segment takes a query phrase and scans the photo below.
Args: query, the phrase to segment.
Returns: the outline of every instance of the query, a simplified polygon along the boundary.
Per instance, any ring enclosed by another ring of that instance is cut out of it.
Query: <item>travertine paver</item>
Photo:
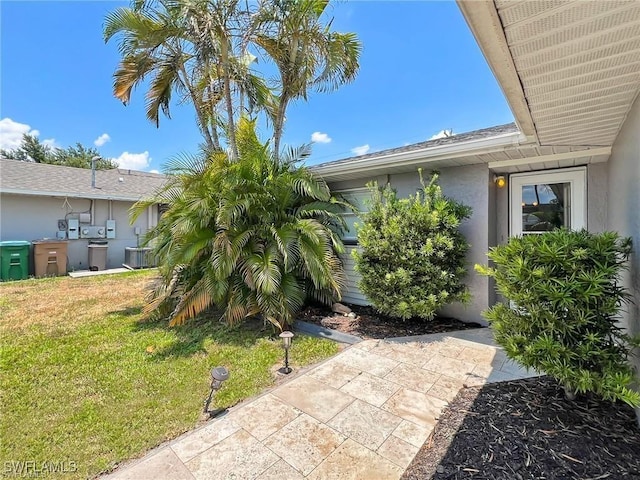
[[[273,394],[282,400],[290,404],[321,421],[325,422],[329,420],[350,403],[354,400],[354,397],[327,385],[309,376],[303,376],[275,390]]]
[[[403,474],[403,469],[372,451],[352,440],[348,439],[317,468],[307,478],[317,480],[360,480],[367,479],[386,480],[397,479]]]
[[[341,362],[333,361],[329,361],[310,372],[310,376],[326,384],[338,389],[354,378],[362,373],[361,370],[350,367]]]
[[[490,329],[482,329],[387,340],[367,340],[354,345],[330,360],[297,377],[293,373],[289,381],[253,401],[232,409],[229,413],[151,453],[144,459],[124,466],[108,477],[119,479],[220,479],[224,478],[269,480],[332,479],[398,479],[431,433],[442,410],[464,385],[475,385],[536,375],[509,361],[503,351],[494,345]]]
[[[387,401],[394,393],[400,389],[399,385],[388,380],[364,372],[351,381],[344,385],[340,390],[349,394],[372,405],[379,407]]]
[[[440,374],[416,367],[412,365],[400,364],[384,377],[385,378],[405,387],[414,390],[425,393],[427,393],[440,377]]]
[[[288,404],[271,394],[267,394],[248,405],[240,412],[233,414],[233,420],[247,431],[258,440],[263,440],[289,423],[303,412]]]
[[[173,443],[171,448],[180,459],[185,462],[215,445],[234,433],[238,431],[241,427],[229,418],[223,418],[218,422],[212,423],[191,433],[191,434]]]
[[[427,394],[403,388],[401,388],[398,392],[387,401],[382,407],[382,409],[408,420],[423,426],[433,428],[442,409],[446,406],[447,402]]]
[[[276,463],[279,457],[244,430],[239,431],[187,462],[186,466],[197,480],[213,480],[235,478],[239,479],[254,478]]]
[[[394,431],[393,435],[418,448],[422,446],[427,439],[433,428],[422,426],[406,420],[403,420]]]
[[[403,469],[407,468],[420,448],[413,445],[397,437],[392,435],[378,448],[377,453],[383,457],[389,460]]]
[[[265,445],[277,454],[293,467],[304,475],[307,475],[328,456],[345,440],[344,436],[322,423],[307,415],[303,414],[266,440]]]
[[[118,471],[110,477],[114,480],[154,480],[158,479],[173,480],[190,480],[195,478],[189,470],[170,448],[164,448],[159,452],[152,455],[126,469],[122,469]]]
[[[342,434],[354,440],[364,446],[373,450],[377,450],[391,434],[401,422],[401,418],[380,409],[360,400],[356,400],[332,419],[329,423],[330,426]]]

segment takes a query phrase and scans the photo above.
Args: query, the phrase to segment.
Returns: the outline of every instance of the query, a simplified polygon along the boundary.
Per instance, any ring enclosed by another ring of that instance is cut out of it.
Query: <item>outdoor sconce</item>
[[[504,188],[506,185],[506,177],[503,175],[498,175],[494,176],[494,182],[499,189]]]
[[[289,352],[294,334],[289,331],[283,331],[279,336],[283,342],[283,347],[285,351],[285,362],[284,366],[277,371],[284,374],[288,374],[292,372],[292,370],[289,365]]]
[[[208,413],[210,417],[214,417],[226,411],[226,409],[217,409],[213,411],[209,411],[209,407],[214,394],[214,393],[220,389],[224,381],[226,381],[229,377],[229,371],[224,367],[220,366],[212,369],[211,372],[211,383],[210,392],[204,406],[204,413]]]

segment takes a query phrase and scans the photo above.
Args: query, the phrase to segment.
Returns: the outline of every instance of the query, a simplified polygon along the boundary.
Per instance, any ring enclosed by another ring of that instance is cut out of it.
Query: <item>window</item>
[[[511,191],[511,236],[536,234],[562,227],[574,230],[586,228],[586,167],[511,175],[510,187]]]
[[[335,194],[340,196],[354,206],[358,212],[363,213],[368,212],[368,206],[366,201],[370,198],[370,193],[368,188],[359,188],[355,189],[351,189],[334,191]],[[346,211],[342,214],[348,228],[343,235],[343,240],[345,244],[357,244],[357,234],[355,226],[356,223],[361,223],[361,219],[359,215],[350,211]]]

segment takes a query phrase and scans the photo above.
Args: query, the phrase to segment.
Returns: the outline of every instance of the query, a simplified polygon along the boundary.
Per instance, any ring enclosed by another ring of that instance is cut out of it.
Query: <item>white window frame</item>
[[[570,183],[570,224],[572,230],[579,230],[587,227],[587,167],[574,167],[571,168],[512,174],[509,181],[510,217],[510,236],[522,236],[522,186],[542,184]]]
[[[333,190],[333,193],[347,198],[349,194],[366,193],[370,192],[369,187],[359,187],[357,188],[351,188],[347,189]],[[345,232],[344,237],[343,235],[342,240],[352,243],[357,241],[357,237],[354,231],[352,237],[350,232]],[[359,219],[360,218],[357,214],[350,212],[345,212],[340,215],[346,218],[346,217]],[[366,213],[366,210],[361,210],[362,213]]]

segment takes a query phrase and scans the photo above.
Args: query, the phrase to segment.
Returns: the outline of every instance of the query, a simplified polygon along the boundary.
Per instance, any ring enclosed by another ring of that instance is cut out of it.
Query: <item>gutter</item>
[[[506,134],[464,142],[423,148],[415,150],[394,153],[360,159],[355,159],[345,162],[337,162],[309,167],[311,171],[323,177],[351,173],[366,169],[368,175],[372,169],[405,166],[421,163],[427,163],[439,160],[501,151],[508,147],[515,147],[527,142],[527,137],[520,132],[512,132]]]
[[[0,193],[34,196],[59,197],[62,198],[75,198],[99,200],[106,200],[136,202],[144,198],[144,194],[138,197],[124,197],[115,195],[96,195],[93,193],[88,193],[84,194],[80,193],[60,192],[52,191],[33,191],[17,189],[12,189],[0,188]]]

